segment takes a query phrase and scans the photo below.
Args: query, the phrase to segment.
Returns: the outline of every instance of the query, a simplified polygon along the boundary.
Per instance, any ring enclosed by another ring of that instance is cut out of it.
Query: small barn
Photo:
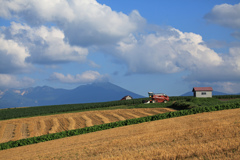
[[[133,99],[131,96],[127,95],[128,96],[124,96],[121,100],[129,100]]]
[[[211,98],[212,96],[212,91],[213,91],[212,87],[194,87],[192,91],[194,93],[194,97],[206,98],[209,97]]]

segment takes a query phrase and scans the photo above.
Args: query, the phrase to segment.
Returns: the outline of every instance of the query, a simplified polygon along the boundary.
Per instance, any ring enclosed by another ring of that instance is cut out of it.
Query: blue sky
[[[78,86],[95,82],[107,81],[144,96],[150,91],[165,93],[172,96],[176,96],[192,90],[193,87],[202,86],[211,86],[215,90],[230,93],[240,93],[240,0],[220,0],[216,1],[202,0],[185,0],[181,1],[175,0],[162,1],[152,0],[141,0],[135,1],[123,0],[119,1],[113,0],[54,0],[50,1],[20,0],[0,0],[0,89],[15,88],[22,88],[47,85],[56,88],[65,88],[70,89]]]

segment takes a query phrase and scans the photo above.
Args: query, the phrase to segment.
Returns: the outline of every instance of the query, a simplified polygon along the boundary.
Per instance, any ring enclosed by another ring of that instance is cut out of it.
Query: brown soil
[[[176,111],[172,109],[156,108],[158,109],[152,108],[140,108],[138,109],[121,109],[115,110],[95,111],[91,111],[75,113],[61,114],[47,116],[43,116],[17,119],[0,121],[0,143],[11,141],[37,136],[69,130],[87,127],[100,124],[114,122],[127,119],[143,117],[160,113]]]
[[[236,160],[240,159],[240,109],[231,109],[233,110],[228,110],[205,113],[174,118],[150,122],[111,129],[77,136],[70,137],[52,141],[36,144],[0,151],[0,159],[82,159],[136,159],[216,159],[230,159]]]

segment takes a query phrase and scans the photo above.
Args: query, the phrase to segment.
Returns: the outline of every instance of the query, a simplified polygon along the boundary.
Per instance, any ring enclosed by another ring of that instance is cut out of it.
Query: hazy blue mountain
[[[213,90],[212,95],[227,95],[229,94],[221,92],[215,91],[214,92]],[[193,96],[193,92],[187,92],[181,95],[182,96]]]
[[[94,84],[80,86],[71,91],[71,94],[69,94],[62,96],[60,100],[61,100],[60,103],[77,103],[81,102],[85,103],[96,102],[101,102],[110,101],[119,100],[123,97],[127,95],[131,95],[134,98],[141,98],[143,97],[134,93],[124,89],[111,83],[107,82],[105,83],[92,83]]]
[[[56,89],[47,86],[22,89],[12,89],[1,91],[0,100],[0,108],[10,108],[17,107],[34,106],[51,105],[66,104],[83,103],[102,102],[120,100],[123,96],[129,95],[135,98],[140,98],[144,97],[127,90],[120,87],[109,82],[102,83],[96,83],[85,85],[83,85],[71,90],[61,89]]]

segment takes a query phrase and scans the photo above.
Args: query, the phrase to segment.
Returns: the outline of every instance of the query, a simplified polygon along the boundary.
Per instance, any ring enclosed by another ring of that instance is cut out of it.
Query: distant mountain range
[[[127,90],[120,87],[109,82],[105,82],[103,83],[96,83],[85,85],[83,85],[71,90],[63,89],[56,89],[47,86],[22,89],[12,89],[4,90],[0,91],[0,108],[10,108],[19,107],[34,106],[53,105],[66,104],[83,103],[87,103],[102,102],[119,100],[125,96],[129,95],[134,98],[143,98],[143,96],[139,95]]]
[[[216,96],[214,95],[231,95],[226,93],[215,91],[213,91],[212,94],[212,95]],[[181,95],[182,96],[193,96],[193,92],[187,92]],[[240,93],[239,92],[239,94],[240,94]],[[237,95],[238,95],[238,94],[237,93]]]
[[[23,89],[12,89],[0,90],[0,109],[5,108],[23,107],[34,106],[54,105],[67,104],[86,103],[103,102],[121,100],[124,96],[129,95],[134,98],[143,98],[143,96],[137,94],[122,88],[109,82],[103,82],[101,83],[94,83],[86,85],[83,85],[71,90],[63,89],[56,89],[48,86],[38,87],[34,87]],[[223,92],[213,91],[213,95],[229,95]],[[193,92],[188,92],[180,96],[193,96]]]

